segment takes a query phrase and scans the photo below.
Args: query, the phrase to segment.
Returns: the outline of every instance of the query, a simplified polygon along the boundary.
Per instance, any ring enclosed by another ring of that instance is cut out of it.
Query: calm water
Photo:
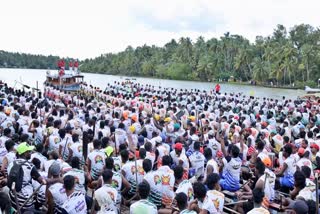
[[[280,89],[260,87],[253,86],[247,85],[239,85],[229,84],[221,84],[221,91],[229,93],[230,92],[241,92],[247,95],[254,93],[254,96],[267,97],[277,98],[280,99],[284,96],[294,99],[299,96],[304,94],[304,90],[298,90]],[[0,79],[6,82],[12,86],[15,84],[15,80],[19,81],[23,83],[32,87],[36,87],[37,80],[40,88],[42,88],[42,85],[45,80],[46,76],[46,70],[24,69],[0,69]],[[209,90],[214,88],[215,83],[211,83],[188,81],[167,80],[137,77],[137,82],[144,84],[149,84],[157,86],[187,89],[192,89]],[[107,83],[112,83],[115,81],[124,81],[125,77],[115,76],[111,75],[95,74],[84,73],[84,78],[86,82],[95,86],[105,89]],[[16,84],[16,87],[21,87],[20,84]]]

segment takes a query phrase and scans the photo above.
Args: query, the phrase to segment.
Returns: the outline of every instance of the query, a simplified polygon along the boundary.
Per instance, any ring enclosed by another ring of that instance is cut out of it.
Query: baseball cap
[[[263,162],[265,166],[270,167],[272,166],[272,163],[270,158],[268,157],[266,157],[262,159],[262,163]]]
[[[114,150],[113,147],[109,146],[108,145],[105,149],[105,152],[109,158],[110,154],[111,155]]]
[[[133,133],[135,132],[135,125],[134,127],[133,125],[129,127],[130,132]]]
[[[313,144],[309,147],[312,148],[314,148],[318,150],[319,152],[319,146],[317,144]]]
[[[174,145],[174,149],[176,149],[180,151],[182,151],[183,147],[183,144],[181,143],[177,143]]]
[[[56,176],[60,174],[60,169],[61,171],[60,164],[56,161],[54,162],[53,162],[49,169],[49,174]]]
[[[297,214],[303,214],[308,213],[309,209],[307,203],[303,200],[298,199],[298,200],[295,201],[289,204],[288,209],[291,209],[295,211],[296,213]]]
[[[298,151],[299,156],[300,155],[304,155],[305,151],[305,149],[303,148],[299,148]]]
[[[28,145],[26,142],[22,142],[24,143],[19,144],[16,150],[19,155],[20,155],[28,151],[30,151],[34,150],[35,147],[33,146]]]

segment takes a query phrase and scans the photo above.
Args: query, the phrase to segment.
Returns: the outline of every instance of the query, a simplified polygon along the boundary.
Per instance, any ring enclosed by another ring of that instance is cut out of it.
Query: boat
[[[81,85],[83,82],[84,77],[78,69],[78,62],[69,62],[69,70],[64,70],[64,66],[65,64],[63,60],[59,60],[58,65],[59,69],[57,70],[48,70],[46,74],[46,80],[43,85],[54,87],[63,91],[67,91],[71,92],[73,91],[77,91],[81,89]]]
[[[308,93],[316,93],[320,92],[320,89],[316,88],[310,88],[309,86],[305,86],[305,92]]]

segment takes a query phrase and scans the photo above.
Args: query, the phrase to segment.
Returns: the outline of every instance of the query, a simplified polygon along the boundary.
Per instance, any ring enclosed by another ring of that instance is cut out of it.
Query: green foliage
[[[232,34],[228,32],[218,39],[214,38],[206,40],[201,36],[194,42],[189,38],[182,37],[177,41],[173,39],[162,47],[144,45],[136,48],[129,46],[123,51],[118,53],[107,53],[93,59],[87,59],[81,62],[80,69],[84,72],[94,72],[117,75],[136,76],[142,76],[173,79],[209,81],[222,79],[226,81],[232,76],[237,80],[246,81],[255,80],[260,83],[265,84],[272,82],[276,85],[307,85],[312,86],[320,77],[320,29],[316,29],[309,25],[301,24],[288,29],[282,25],[277,25],[270,37],[257,36],[254,43],[240,35]],[[0,67],[52,68],[55,68],[58,57],[21,54],[17,53],[0,52]]]
[[[12,53],[0,50],[0,69],[1,67],[12,68],[21,68],[42,69],[57,69],[57,63],[60,58],[57,56],[50,56],[36,55],[20,53]],[[67,62],[71,60],[74,61],[74,59],[70,58],[63,58],[66,62],[66,67],[68,70],[68,64]]]

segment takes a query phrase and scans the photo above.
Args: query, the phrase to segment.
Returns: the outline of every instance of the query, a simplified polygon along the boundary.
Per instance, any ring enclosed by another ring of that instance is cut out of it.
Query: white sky
[[[162,46],[173,38],[177,39],[188,36],[195,41],[198,36],[202,35],[207,39],[221,36],[226,32],[243,35],[253,41],[256,35],[270,35],[277,24],[283,24],[288,28],[297,24],[306,23],[318,28],[320,20],[320,0],[157,0],[42,0],[0,0],[0,50],[23,52],[27,53],[76,57],[81,59],[94,57],[106,52],[118,52],[123,50],[129,45],[135,47],[145,44]]]

